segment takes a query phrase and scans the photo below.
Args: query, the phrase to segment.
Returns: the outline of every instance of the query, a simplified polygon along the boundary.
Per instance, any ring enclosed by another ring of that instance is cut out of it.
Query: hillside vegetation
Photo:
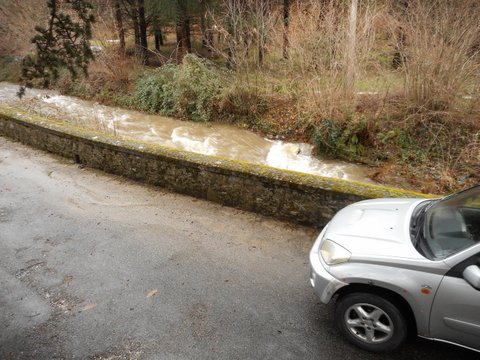
[[[65,73],[54,86],[66,93],[111,104],[203,122],[214,121],[228,122],[272,137],[311,142],[322,155],[371,165],[373,179],[406,188],[437,193],[448,192],[480,183],[480,3],[475,0],[456,1],[452,0],[306,0],[138,1],[93,1],[97,18],[91,43],[97,47],[95,61],[90,64],[88,79],[73,81]],[[0,50],[4,66],[0,75],[2,79],[19,80],[19,63],[13,55],[24,55],[33,49],[21,44],[32,32],[21,30],[40,20],[36,17],[23,21],[18,31],[23,32],[18,47],[3,46]],[[16,1],[5,1],[0,8],[15,11]],[[1,40],[10,41],[6,32],[0,29]],[[9,29],[18,26],[9,22]]]

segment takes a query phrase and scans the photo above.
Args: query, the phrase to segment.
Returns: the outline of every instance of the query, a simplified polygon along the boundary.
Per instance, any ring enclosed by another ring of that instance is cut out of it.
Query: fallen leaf
[[[152,297],[155,296],[158,291],[158,289],[155,289],[151,291],[147,294],[147,296],[145,297],[150,298]]]
[[[94,308],[98,305],[96,304],[88,304],[84,306],[83,311],[89,310]]]

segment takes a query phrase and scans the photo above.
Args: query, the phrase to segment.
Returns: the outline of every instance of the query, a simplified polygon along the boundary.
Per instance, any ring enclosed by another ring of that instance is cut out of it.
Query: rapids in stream
[[[18,85],[0,82],[0,104],[70,123],[78,126],[103,132],[126,139],[134,139],[167,146],[207,155],[212,155],[289,170],[324,176],[373,183],[367,176],[367,168],[354,164],[338,161],[323,159],[313,156],[313,146],[305,143],[293,143],[264,138],[252,132],[229,125],[210,123],[198,123],[106,106],[94,102],[82,100],[74,97],[61,95],[57,91],[33,89],[27,89],[25,96],[21,100],[16,96]]]

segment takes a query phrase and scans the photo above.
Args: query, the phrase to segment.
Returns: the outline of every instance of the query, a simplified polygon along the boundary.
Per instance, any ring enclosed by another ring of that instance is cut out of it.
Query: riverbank
[[[89,78],[72,81],[63,73],[52,86],[64,93],[106,104],[198,122],[222,123],[253,131],[270,139],[306,142],[314,146],[317,155],[368,165],[371,170],[369,176],[376,181],[428,193],[448,193],[480,182],[480,50],[478,39],[480,28],[480,8],[477,0],[455,2],[442,0],[422,1],[366,1],[358,2],[308,0],[294,3],[248,2],[234,12],[230,1],[208,4],[184,15],[186,20],[179,25],[177,17],[163,18],[165,8],[148,7],[140,11],[134,5],[116,9],[113,2],[93,1],[96,19],[90,44],[96,60],[89,64]],[[0,81],[19,82],[22,58],[35,59],[30,40],[34,27],[47,21],[46,12],[30,0],[21,3],[8,2],[0,6],[6,28],[0,34]],[[142,33],[137,16],[145,10],[150,22],[145,22]],[[272,6],[267,10],[257,8],[260,4]],[[10,21],[18,14],[23,21]],[[142,41],[135,34],[147,37]],[[123,24],[117,19],[124,16]]]
[[[480,126],[480,108],[478,99],[471,98],[463,99],[462,104],[450,110],[432,110],[424,107],[414,108],[399,91],[358,92],[348,101],[340,96],[334,108],[326,111],[329,106],[322,97],[326,93],[312,94],[310,89],[299,90],[309,83],[295,82],[288,83],[288,79],[279,78],[279,73],[272,74],[266,69],[255,71],[245,76],[226,70],[207,60],[189,54],[181,65],[168,64],[159,68],[139,67],[130,60],[130,71],[125,71],[126,78],[111,74],[105,77],[104,61],[98,61],[91,68],[90,79],[73,83],[64,77],[59,84],[60,90],[69,94],[109,104],[152,113],[158,113],[193,121],[226,123],[251,130],[268,138],[307,142],[315,146],[316,152],[324,157],[365,164],[370,167],[369,177],[375,181],[406,189],[430,193],[445,193],[467,187],[480,182]]]
[[[274,76],[264,69],[240,78],[237,73],[228,71],[212,62],[192,55],[187,56],[181,65],[168,64],[159,68],[140,66],[131,58],[120,59],[115,52],[107,49],[99,55],[90,68],[90,78],[73,82],[66,76],[62,76],[55,87],[63,93],[106,104],[153,113],[158,113],[192,121],[225,123],[253,131],[268,138],[307,142],[314,145],[316,153],[325,157],[365,164],[371,168],[368,175],[372,180],[401,188],[428,193],[448,193],[480,182],[479,113],[476,108],[478,101],[474,99],[464,99],[465,108],[448,111],[432,111],[425,109],[412,109],[405,106],[406,99],[399,94],[386,94],[382,92],[358,92],[344,110],[326,114],[321,107],[319,96],[298,95],[299,84],[290,84],[290,88],[284,88],[286,81]],[[10,80],[15,80],[15,76],[10,75]]]

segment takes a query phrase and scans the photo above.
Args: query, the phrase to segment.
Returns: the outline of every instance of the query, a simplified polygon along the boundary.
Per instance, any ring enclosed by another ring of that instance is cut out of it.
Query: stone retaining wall
[[[72,159],[79,163],[115,174],[166,188],[173,191],[216,202],[222,204],[294,222],[320,227],[326,224],[336,211],[349,204],[363,199],[383,197],[423,197],[427,195],[390,188],[276,169],[265,166],[236,161],[218,157],[201,155],[163,146],[136,141],[126,140],[36,116],[20,111],[0,106],[0,135],[8,137],[34,147]]]

